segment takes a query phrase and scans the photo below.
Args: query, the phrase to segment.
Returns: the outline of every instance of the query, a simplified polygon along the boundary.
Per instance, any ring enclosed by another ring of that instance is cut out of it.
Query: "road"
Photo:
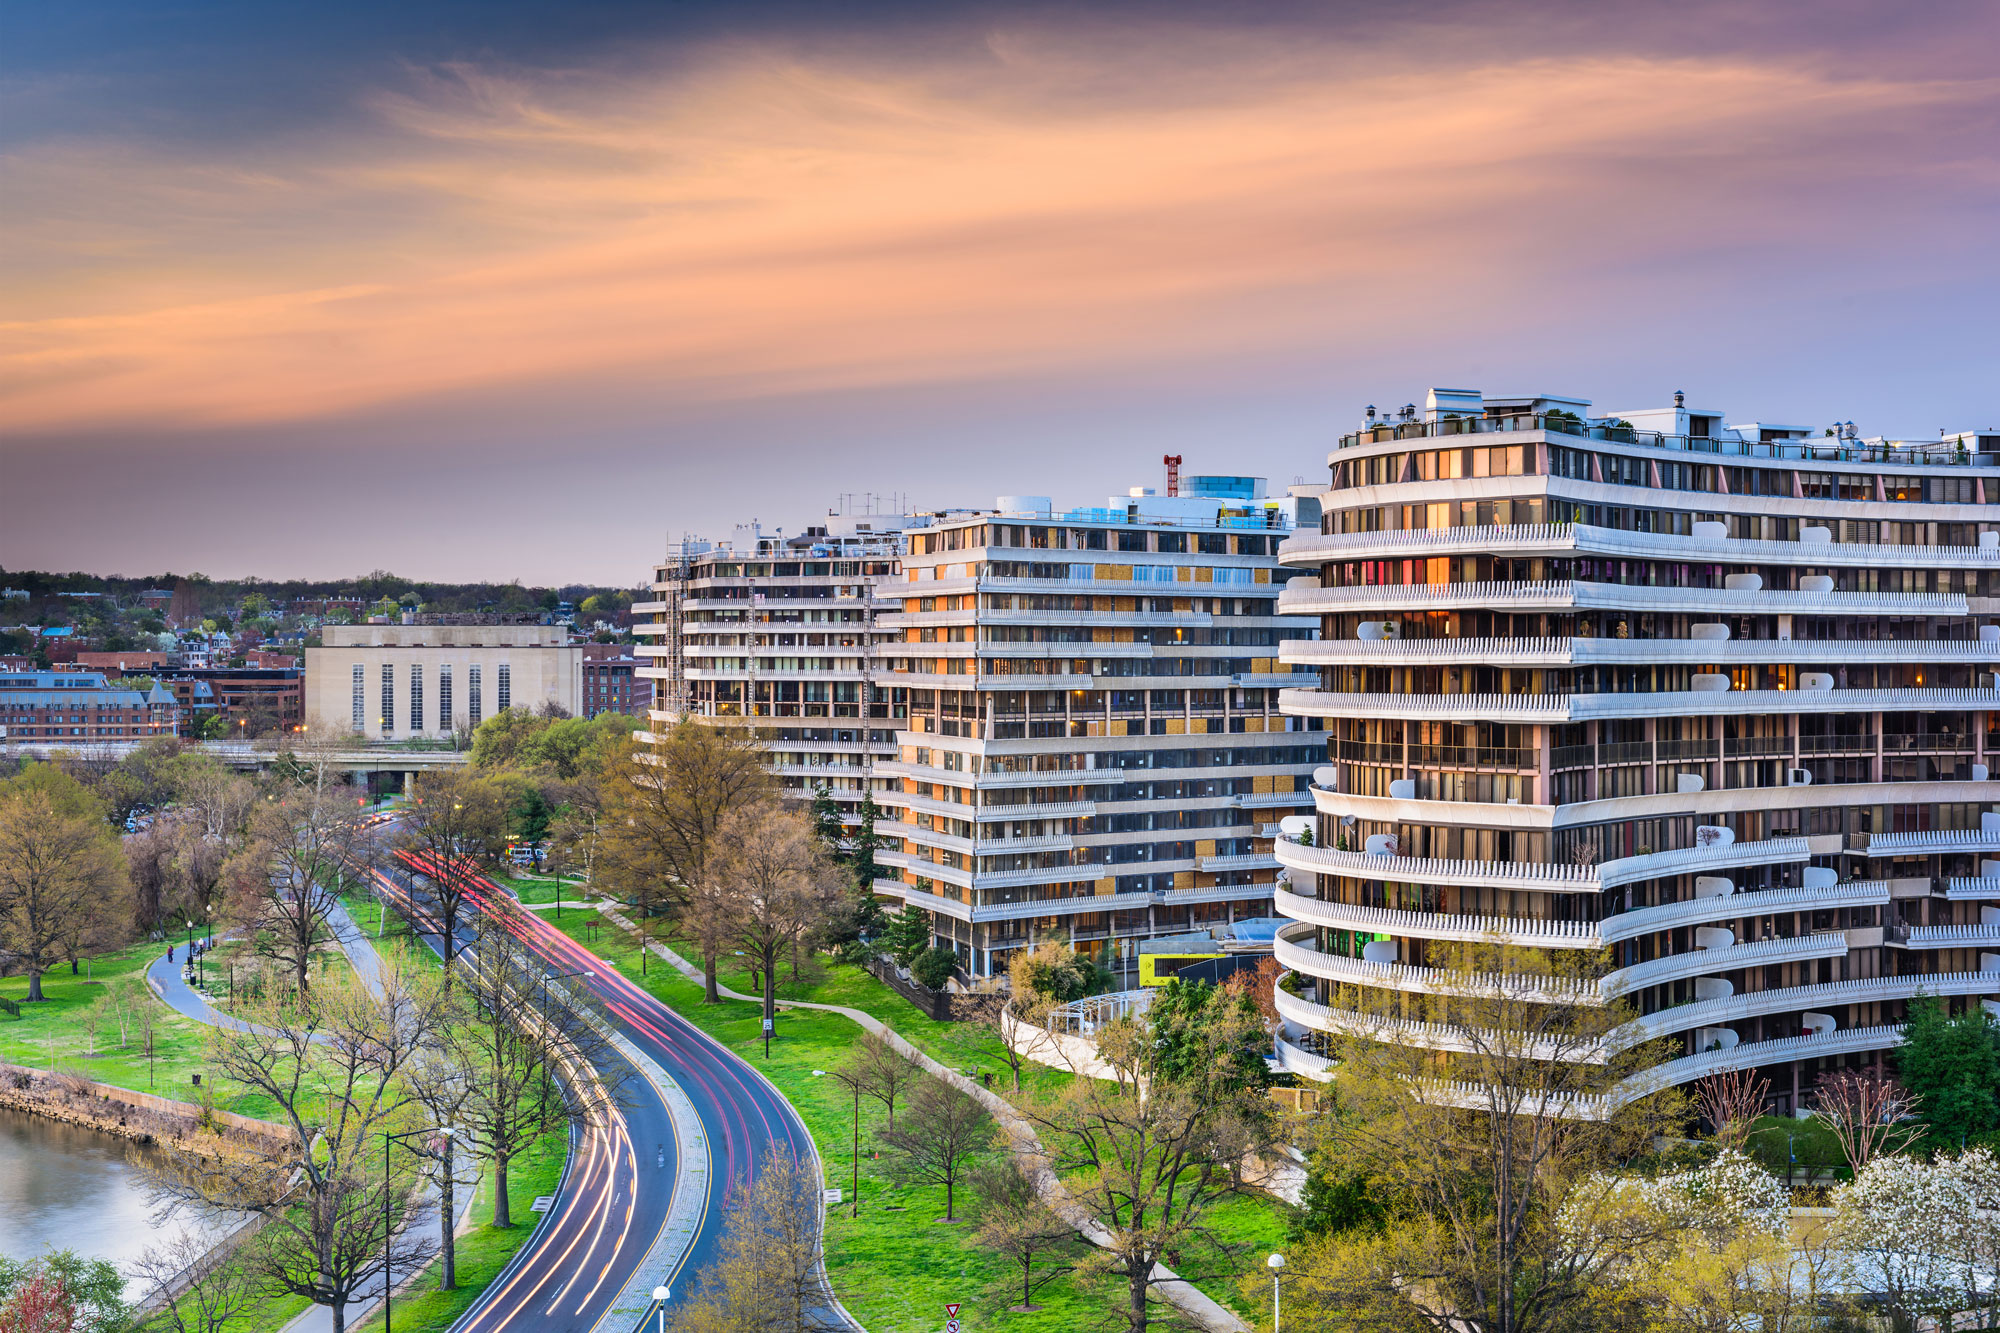
[[[813,1153],[810,1137],[791,1105],[742,1060],[535,913],[492,912],[557,972],[594,971],[595,977],[572,980],[599,1000],[616,1032],[678,1084],[699,1123],[707,1160],[701,1164],[677,1137],[668,1108],[646,1079],[633,1077],[620,1125],[582,1146],[541,1234],[454,1333],[493,1333],[500,1329],[630,1333],[646,1312],[616,1298],[637,1279],[666,1282],[678,1303],[718,1249],[730,1190],[754,1178],[774,1145],[797,1157]],[[706,1165],[705,1187],[695,1200],[692,1241],[665,1269],[648,1272],[645,1261],[671,1222],[669,1203],[678,1171]],[[479,907],[511,901],[504,888],[479,876],[473,894]],[[381,877],[391,893],[424,895],[421,880],[406,886]],[[423,858],[404,854],[405,867],[422,872]]]

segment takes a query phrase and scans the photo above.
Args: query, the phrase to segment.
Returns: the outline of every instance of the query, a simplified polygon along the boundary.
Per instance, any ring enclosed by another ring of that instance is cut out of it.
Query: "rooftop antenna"
[[[1180,469],[1183,459],[1181,455],[1164,455],[1163,460],[1166,470],[1165,493],[1168,497],[1179,496],[1179,485]]]

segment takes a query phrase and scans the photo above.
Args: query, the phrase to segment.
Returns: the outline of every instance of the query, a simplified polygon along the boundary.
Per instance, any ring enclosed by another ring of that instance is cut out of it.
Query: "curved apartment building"
[[[1623,1086],[1622,1095],[1745,1067],[1767,1076],[1779,1109],[1794,1109],[1824,1070],[1881,1061],[1919,991],[1957,1007],[2000,1002],[2000,786],[1989,780],[2000,651],[2000,433],[1969,432],[1917,445],[1855,438],[1852,429],[1724,423],[1722,414],[1685,405],[1595,416],[1586,400],[1433,390],[1428,401],[1340,439],[1318,533],[1287,540],[1278,558],[1295,572],[1276,609],[1319,618],[1320,638],[1286,642],[1281,660],[1319,673],[1316,688],[1286,690],[1282,710],[1325,726],[1328,762],[1314,774],[1312,837],[1280,837],[1279,960],[1318,989],[1277,998],[1286,1021],[1279,1054],[1297,1072],[1324,1075],[1325,1033],[1358,1028],[1331,1000],[1335,985],[1402,995],[1427,989],[1426,951],[1437,941],[1494,938],[1554,949],[1609,948],[1615,968],[1599,985],[1638,1009],[1638,1037],[1673,1039],[1678,1057]],[[1391,1039],[1449,1045],[1450,1034],[1412,1024]]]

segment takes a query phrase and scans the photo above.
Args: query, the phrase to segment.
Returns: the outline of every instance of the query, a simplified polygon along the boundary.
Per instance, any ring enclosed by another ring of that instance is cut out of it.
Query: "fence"
[[[870,959],[867,965],[871,973],[936,1021],[968,1021],[981,1017],[997,997],[934,990],[919,983],[898,968],[892,961],[878,956]]]

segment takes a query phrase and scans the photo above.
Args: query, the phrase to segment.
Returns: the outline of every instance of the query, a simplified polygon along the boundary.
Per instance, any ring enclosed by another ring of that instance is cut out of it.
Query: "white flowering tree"
[[[1560,1221],[1573,1252],[1602,1255],[1595,1306],[1600,1326],[1689,1329],[1757,1329],[1764,1333],[1798,1333],[1825,1328],[1829,1314],[1844,1302],[1845,1275],[1831,1250],[1817,1242],[1794,1245],[1789,1238],[1789,1198],[1782,1182],[1740,1152],[1728,1149],[1706,1166],[1651,1178],[1604,1174],[1588,1178],[1571,1194]]]
[[[1944,1321],[1958,1313],[1990,1306],[1995,1291],[1996,1245],[2000,1245],[2000,1161],[1981,1147],[1953,1157],[1925,1161],[1901,1155],[1877,1156],[1835,1195],[1835,1234],[1854,1259],[1856,1282],[1879,1295],[1899,1327],[1909,1327],[1922,1318]]]

